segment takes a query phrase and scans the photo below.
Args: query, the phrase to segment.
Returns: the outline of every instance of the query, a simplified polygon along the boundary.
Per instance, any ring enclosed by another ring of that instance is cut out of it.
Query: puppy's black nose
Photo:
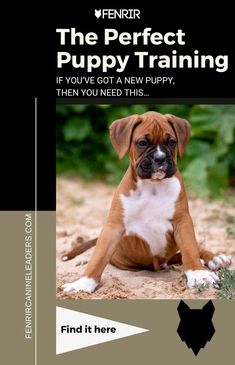
[[[163,155],[155,155],[153,159],[155,161],[153,162],[159,163],[163,163],[164,162],[166,158],[165,154],[161,154]]]
[[[153,161],[156,163],[161,163],[165,162],[166,158],[166,153],[159,147],[161,146],[157,146],[157,147],[154,153],[153,154]]]

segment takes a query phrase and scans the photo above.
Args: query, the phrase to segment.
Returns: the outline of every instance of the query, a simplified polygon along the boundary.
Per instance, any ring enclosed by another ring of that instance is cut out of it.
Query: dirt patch
[[[57,239],[57,298],[62,299],[68,298],[85,299],[192,299],[214,299],[217,291],[211,287],[200,292],[196,289],[188,289],[181,266],[172,266],[166,270],[158,272],[153,272],[144,270],[136,272],[120,270],[111,265],[107,266],[103,274],[101,284],[95,292],[90,294],[84,292],[72,293],[64,293],[61,289],[62,284],[76,280],[81,276],[94,248],[92,248],[69,261],[62,261],[61,257],[64,252],[70,249],[80,237],[86,241],[97,237],[106,220],[115,188],[111,187],[99,182],[86,183],[77,178],[57,178],[57,227],[56,231]],[[190,211],[194,222],[197,238],[205,247],[219,253],[224,253],[235,257],[235,241],[233,236],[228,233],[231,225],[231,217],[235,217],[235,207],[223,201],[208,202],[200,198],[191,197],[189,201]],[[234,258],[231,268],[235,269],[235,262]]]

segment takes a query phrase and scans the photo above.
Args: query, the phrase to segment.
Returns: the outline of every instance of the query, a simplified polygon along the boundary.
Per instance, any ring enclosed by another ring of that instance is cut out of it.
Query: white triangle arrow
[[[121,338],[130,336],[148,331],[148,330],[130,325],[95,316],[60,307],[56,307],[56,354],[59,354],[106,342],[115,340]]]

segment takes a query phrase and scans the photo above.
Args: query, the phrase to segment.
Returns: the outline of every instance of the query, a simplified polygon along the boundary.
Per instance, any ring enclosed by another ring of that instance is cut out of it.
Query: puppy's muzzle
[[[151,154],[142,159],[136,169],[137,174],[140,178],[145,179],[155,178],[160,177],[158,178],[163,178],[166,172],[167,168],[166,155],[164,154],[161,155]]]
[[[167,177],[171,177],[176,171],[176,168],[173,160],[171,156],[166,153],[162,151],[153,151],[147,155],[143,156],[139,163],[137,164],[136,169],[137,176],[141,178],[142,179],[160,179],[160,180]]]

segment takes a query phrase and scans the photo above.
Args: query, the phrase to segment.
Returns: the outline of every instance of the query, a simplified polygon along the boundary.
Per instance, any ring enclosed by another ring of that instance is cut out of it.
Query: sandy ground
[[[77,178],[61,178],[57,178],[57,228],[56,232],[57,238],[57,297],[61,299],[68,298],[123,299],[127,298],[132,299],[211,299],[216,297],[216,290],[210,287],[200,292],[196,289],[187,289],[184,275],[181,266],[174,266],[160,272],[153,272],[144,270],[136,272],[130,271],[123,271],[111,265],[107,266],[103,274],[100,287],[91,295],[83,292],[73,293],[64,293],[61,289],[62,284],[78,279],[82,274],[94,248],[89,250],[69,261],[63,262],[60,257],[64,252],[70,249],[79,236],[86,240],[97,237],[106,220],[112,197],[115,188],[104,184],[100,182],[86,183]],[[235,269],[235,240],[233,236],[228,234],[228,230],[231,225],[231,221],[235,214],[235,207],[223,201],[207,202],[201,198],[189,198],[190,211],[194,222],[198,242],[202,243],[205,247],[219,253],[224,253],[234,256],[231,268]]]

